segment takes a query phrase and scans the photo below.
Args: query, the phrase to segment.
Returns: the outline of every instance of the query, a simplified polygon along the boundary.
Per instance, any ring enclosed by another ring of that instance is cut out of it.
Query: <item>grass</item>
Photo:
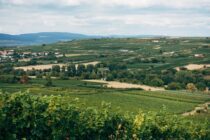
[[[131,89],[126,90],[114,89],[110,89],[104,88],[98,83],[88,83],[83,81],[77,80],[53,80],[54,87],[44,87],[45,80],[41,79],[31,80],[32,83],[27,85],[17,84],[0,84],[1,88],[5,91],[10,92],[16,92],[20,90],[24,91],[25,90],[29,90],[31,94],[40,96],[49,95],[60,95],[63,99],[64,102],[68,102],[75,99],[75,98],[79,98],[79,105],[82,107],[95,107],[100,109],[101,103],[104,102],[111,103],[113,111],[119,110],[122,112],[132,112],[136,113],[140,110],[147,111],[159,111],[164,105],[169,113],[175,113],[179,114],[183,112],[192,110],[196,105],[206,102],[210,100],[210,95],[208,95],[197,93],[190,93],[183,91],[158,91],[154,92]]]

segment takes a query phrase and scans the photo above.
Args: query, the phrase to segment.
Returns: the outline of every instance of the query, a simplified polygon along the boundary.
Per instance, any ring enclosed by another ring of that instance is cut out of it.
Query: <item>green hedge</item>
[[[195,124],[175,115],[169,115],[162,111],[158,113],[145,113],[141,112],[137,115],[124,115],[117,113],[110,112],[108,105],[103,105],[103,107],[100,111],[91,108],[83,109],[77,107],[71,103],[67,104],[64,104],[59,96],[45,97],[39,97],[28,95],[30,93],[18,93],[16,94],[0,94],[0,139],[32,139],[41,140],[45,139],[49,140],[56,139],[64,139],[68,140],[81,139],[91,139],[89,140],[99,139],[103,140],[108,139],[164,139],[210,139],[209,124]]]

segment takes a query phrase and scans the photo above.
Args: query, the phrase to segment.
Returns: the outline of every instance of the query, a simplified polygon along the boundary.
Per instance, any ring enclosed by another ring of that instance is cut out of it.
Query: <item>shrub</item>
[[[188,83],[186,87],[186,89],[192,92],[196,91],[197,90],[196,86],[192,83]]]

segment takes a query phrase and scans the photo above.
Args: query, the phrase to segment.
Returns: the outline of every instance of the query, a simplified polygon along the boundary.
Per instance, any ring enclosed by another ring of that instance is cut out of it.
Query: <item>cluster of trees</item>
[[[154,57],[148,58],[140,57],[136,57],[136,58],[129,60],[128,61],[129,64],[140,63],[165,63],[165,58],[164,57],[158,58],[152,58]]]
[[[42,77],[47,75],[48,74],[51,76],[55,77],[59,77],[61,79],[67,79],[77,77],[77,78],[88,79],[95,79],[106,78],[108,73],[111,71],[115,71],[126,70],[127,68],[125,64],[121,64],[109,63],[110,64],[104,63],[100,63],[95,65],[90,64],[86,65],[81,64],[77,65],[73,64],[70,64],[66,66],[54,65],[51,69],[41,70],[36,70],[34,69],[29,71],[17,70],[19,69],[10,71],[10,73],[12,73],[17,76],[27,75],[31,76],[35,76],[38,78],[42,78]]]
[[[29,77],[27,75],[23,75],[19,77],[14,75],[0,75],[0,82],[5,83],[18,83],[25,84],[29,83]]]
[[[119,80],[125,82],[137,83],[149,85],[154,86],[166,86],[168,90],[169,89],[173,90],[184,89],[193,89],[204,90],[207,88],[205,87],[210,87],[210,81],[205,79],[204,78],[205,75],[210,75],[210,70],[208,69],[200,71],[190,71],[186,70],[176,71],[175,69],[171,69],[160,71],[153,69],[151,70],[129,71],[130,70],[110,71],[107,76],[107,80]],[[191,86],[188,85],[190,84]]]
[[[19,93],[17,94],[0,94],[0,133],[1,131],[0,139],[50,139],[85,139],[89,140],[96,139],[150,139],[197,139],[195,140],[204,139],[210,139],[210,135],[209,122],[199,124],[175,115],[166,114],[164,110],[157,113],[152,112],[146,113],[141,112],[136,115],[123,115],[119,113],[113,113],[109,108],[110,106],[104,103],[99,111],[90,107],[84,109],[77,107],[77,105],[72,103],[62,102],[62,97],[58,97],[54,96],[50,97],[41,97],[28,94]]]

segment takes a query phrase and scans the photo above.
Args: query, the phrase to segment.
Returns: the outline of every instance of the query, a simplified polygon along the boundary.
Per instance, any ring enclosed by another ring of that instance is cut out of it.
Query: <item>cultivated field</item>
[[[189,64],[185,66],[182,66],[188,70],[198,70],[205,69],[210,67],[210,64]],[[180,70],[180,67],[177,67],[176,70]]]
[[[111,103],[112,110],[123,112],[130,112],[138,113],[139,110],[148,111],[160,111],[165,105],[167,112],[181,114],[193,110],[195,107],[208,101],[210,101],[210,95],[206,94],[194,93],[183,91],[146,91],[135,89],[121,89],[107,88],[103,86],[103,83],[90,82],[75,80],[63,80],[53,79],[53,83],[55,87],[48,88],[41,86],[45,83],[45,79],[32,79],[32,84],[27,85],[17,84],[1,84],[3,90],[11,93],[19,91],[28,91],[31,95],[45,96],[50,97],[51,95],[56,96],[62,97],[63,102],[73,102],[84,108],[89,107],[100,108],[102,102]],[[75,99],[77,100],[75,103]]]
[[[98,80],[84,80],[84,81],[96,83],[103,83],[105,87],[111,88],[122,89],[142,89],[146,91],[162,91],[166,89],[162,88],[161,88],[149,86],[145,85],[133,84],[126,83],[114,81],[110,81]]]

